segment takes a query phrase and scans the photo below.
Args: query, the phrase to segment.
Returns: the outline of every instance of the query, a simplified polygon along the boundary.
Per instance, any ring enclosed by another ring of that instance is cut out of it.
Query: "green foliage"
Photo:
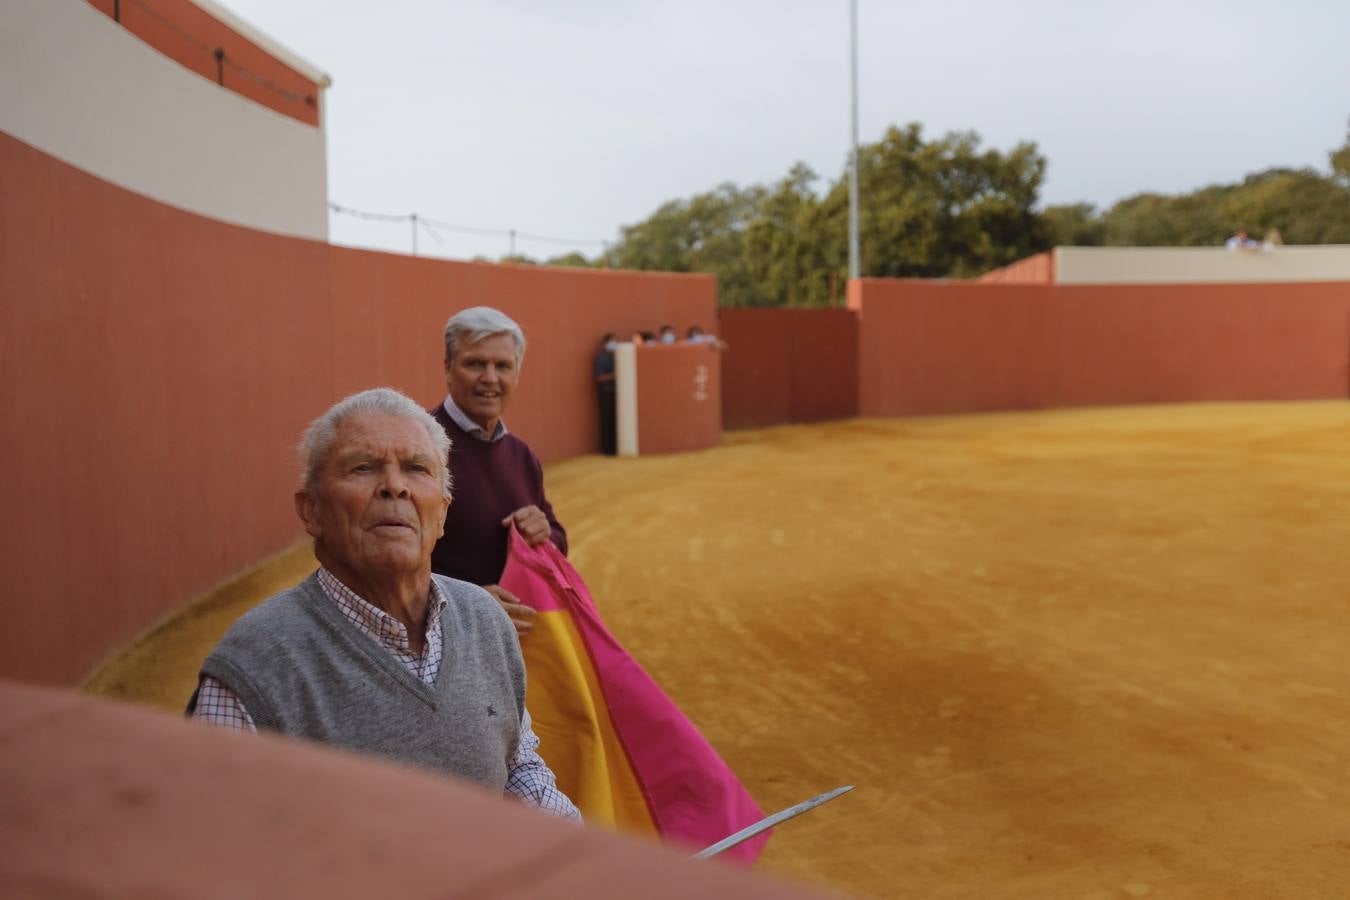
[[[622,228],[620,241],[604,258],[611,267],[682,272],[708,272],[718,275],[720,293],[724,296],[738,297],[754,295],[755,284],[743,257],[743,233],[765,192],[759,186],[743,190],[728,182],[710,192],[666,203],[644,222]]]
[[[1273,169],[1249,176],[1240,184],[1216,185],[1178,196],[1145,193],[1126,198],[1103,212],[1085,203],[1036,208],[1047,162],[1032,143],[1019,143],[1007,152],[983,148],[976,132],[955,132],[930,141],[914,123],[888,129],[879,142],[859,147],[861,250],[863,275],[899,277],[971,277],[1054,246],[1215,246],[1240,229],[1258,237],[1275,227],[1287,244],[1350,243],[1350,141],[1330,154],[1330,176],[1308,169]],[[722,306],[820,307],[840,302],[847,268],[847,171],[819,192],[819,175],[799,162],[778,183],[741,188],[728,182],[707,193],[665,203],[643,222],[622,228],[619,242],[591,264],[577,254],[548,261],[555,265],[596,265],[717,275]]]
[[[1104,243],[1104,229],[1094,205],[1089,203],[1051,206],[1044,209],[1043,218],[1051,236],[1051,245],[1056,246],[1098,246]]]
[[[1278,229],[1287,244],[1350,243],[1350,183],[1335,176],[1328,177],[1311,170],[1273,169],[1247,176],[1241,184],[1210,186],[1185,195],[1169,196],[1143,194],[1121,200],[1098,220],[1105,236],[1104,244],[1118,246],[1213,246],[1221,243],[1231,234],[1241,229],[1258,238],[1271,229]]]
[[[1033,144],[1020,144],[1007,153],[982,149],[974,132],[950,134],[936,141],[926,141],[918,124],[889,129],[880,142],[860,148],[860,213],[864,274],[933,277],[975,274],[1049,247],[1050,231],[1034,209],[1046,165]],[[841,302],[847,266],[847,175],[846,171],[821,195],[816,190],[817,174],[800,162],[776,185],[741,188],[727,183],[708,193],[664,204],[644,222],[623,228],[620,241],[605,258],[609,265],[625,268],[710,272],[718,276],[720,302],[725,306],[822,306]]]
[[[964,277],[978,274],[1050,247],[1049,234],[1041,217],[1033,211],[1047,164],[1033,144],[1020,143],[1007,153],[980,149],[980,138],[973,132],[950,133],[938,141],[925,142],[918,124],[911,124],[902,129],[891,127],[879,143],[860,148],[859,185],[863,268],[866,275],[900,277]],[[840,208],[847,207],[847,184],[842,178],[832,191]]]
[[[1226,207],[1234,221],[1245,224],[1248,232],[1259,237],[1271,228],[1278,228],[1287,244],[1309,244],[1350,243],[1350,185],[1340,184],[1311,170],[1272,170],[1249,178],[1228,199]]]
[[[1258,238],[1275,228],[1287,244],[1350,243],[1350,134],[1344,146],[1329,153],[1330,175],[1324,175],[1312,169],[1275,168],[1249,175],[1240,184],[1214,185],[1183,195],[1142,194],[1123,199],[1101,215],[1059,212],[1080,207],[1054,207],[1045,212],[1054,225],[1055,243],[1086,245],[1099,243],[1117,246],[1215,246],[1240,229]]]
[[[1348,130],[1346,141],[1342,146],[1329,154],[1329,160],[1334,179],[1341,187],[1350,187],[1350,130]]]
[[[838,240],[829,241],[829,225],[822,216],[821,204],[812,187],[818,177],[807,165],[796,163],[785,178],[762,196],[753,215],[744,227],[742,253],[749,278],[743,290],[731,295],[722,290],[723,305],[809,307],[830,305],[834,300],[832,290],[841,291],[842,277],[839,273],[846,265],[846,246]]]
[[[576,251],[554,257],[544,260],[543,265],[563,267],[590,267],[594,264],[582,254]]]

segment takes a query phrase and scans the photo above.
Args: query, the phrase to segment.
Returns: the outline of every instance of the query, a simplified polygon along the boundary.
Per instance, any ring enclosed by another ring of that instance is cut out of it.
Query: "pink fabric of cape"
[[[720,756],[679,709],[605,627],[581,577],[550,541],[531,548],[511,527],[508,561],[499,584],[541,614],[562,612],[570,617],[585,652],[578,655],[590,664],[609,720],[640,788],[657,834],[664,840],[700,850],[762,819],[765,815]],[[749,865],[759,856],[769,836],[768,831],[725,852],[721,857]],[[534,705],[535,690],[529,689],[530,711],[537,724],[551,713]],[[590,690],[582,682],[574,690]],[[541,748],[547,762],[548,747]]]

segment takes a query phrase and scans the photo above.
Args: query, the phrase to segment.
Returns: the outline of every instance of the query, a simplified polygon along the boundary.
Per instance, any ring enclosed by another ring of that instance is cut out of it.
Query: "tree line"
[[[1019,143],[1006,152],[984,147],[976,131],[955,132],[927,140],[919,123],[889,127],[880,141],[859,147],[861,254],[865,277],[972,277],[1054,246],[1215,246],[1238,229],[1259,236],[1274,228],[1292,244],[1350,243],[1350,140],[1329,154],[1330,170],[1274,168],[1247,176],[1238,184],[1215,185],[1177,196],[1141,192],[1100,211],[1089,203],[1037,207],[1048,162],[1032,142]],[[707,273],[717,275],[722,307],[814,307],[840,304],[847,272],[847,171],[826,185],[809,167],[799,162],[777,183],[742,187],[726,182],[707,192],[664,203],[645,220],[622,228],[619,240],[594,259],[575,253],[546,260],[545,264]],[[512,262],[536,262],[522,256]]]

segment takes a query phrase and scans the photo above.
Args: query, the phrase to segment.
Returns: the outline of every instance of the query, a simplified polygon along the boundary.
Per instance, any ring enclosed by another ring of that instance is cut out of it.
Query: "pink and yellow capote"
[[[588,824],[607,825],[621,831],[650,835],[694,850],[707,846],[763,818],[762,811],[719,755],[663,691],[606,629],[580,575],[549,540],[531,549],[512,527],[508,560],[499,584],[536,611],[534,628],[522,642],[528,680],[528,705],[543,757],[557,776],[559,786],[577,804]],[[758,857],[768,837],[767,832],[728,851],[722,856],[749,865]]]

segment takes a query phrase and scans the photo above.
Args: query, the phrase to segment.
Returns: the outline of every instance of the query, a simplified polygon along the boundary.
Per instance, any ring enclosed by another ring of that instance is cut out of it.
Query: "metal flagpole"
[[[858,88],[857,35],[857,0],[850,0],[851,76],[851,146],[849,176],[849,279],[856,279],[860,277],[859,221],[858,176],[859,161],[858,154]]]

